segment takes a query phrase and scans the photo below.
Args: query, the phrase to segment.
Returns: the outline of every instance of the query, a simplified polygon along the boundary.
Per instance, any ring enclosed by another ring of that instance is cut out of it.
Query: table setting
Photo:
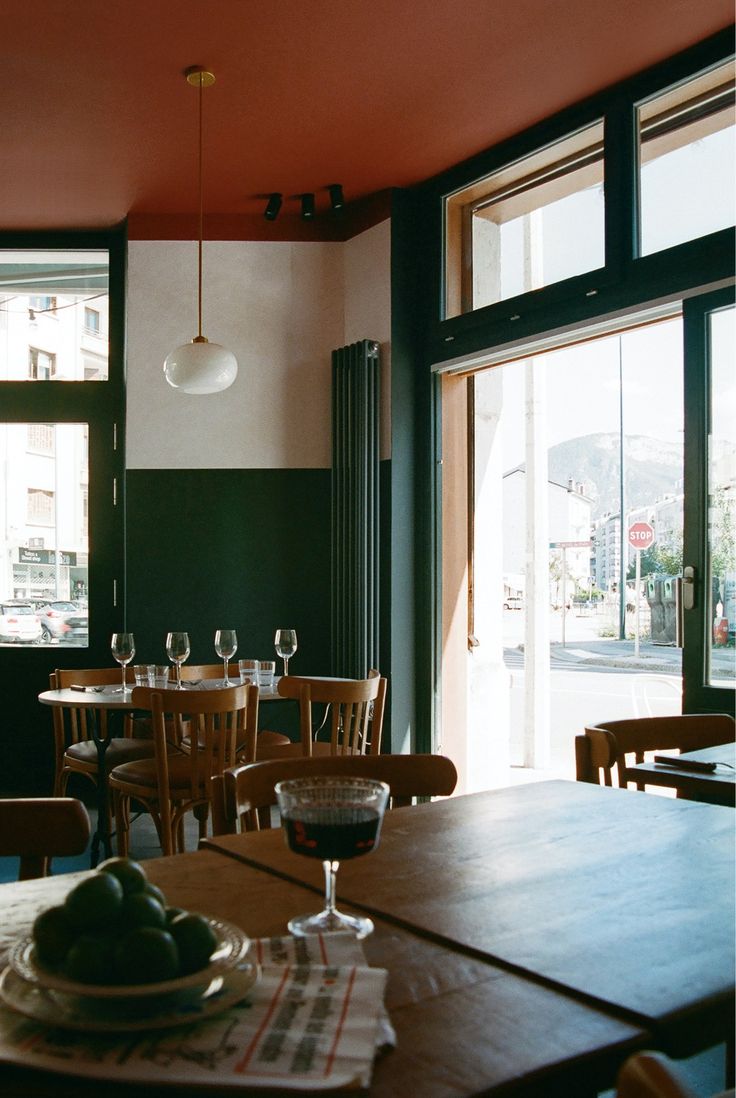
[[[144,1084],[213,1085],[219,1087],[274,1087],[309,1091],[368,1087],[377,1050],[395,1045],[396,1037],[384,1005],[387,970],[368,965],[359,938],[348,928],[316,934],[277,933],[253,939],[231,920],[170,905],[162,889],[148,881],[142,864],[112,857],[93,871],[9,886],[17,895],[4,905],[0,947],[0,1061],[84,1077]],[[192,922],[208,935],[204,953],[191,934]],[[150,949],[173,941],[171,957]],[[102,967],[92,942],[109,951]],[[147,918],[156,909],[156,922],[135,922],[143,909]],[[341,803],[354,794],[342,784]],[[349,825],[332,819],[333,832]],[[348,846],[342,843],[342,857],[352,856]]]

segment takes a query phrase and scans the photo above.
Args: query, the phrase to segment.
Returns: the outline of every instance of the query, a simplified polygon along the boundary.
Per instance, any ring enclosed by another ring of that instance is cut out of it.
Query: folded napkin
[[[0,1006],[0,1060],[82,1076],[152,1084],[178,1083],[304,1089],[368,1087],[377,1047],[395,1044],[395,1036],[383,1006],[386,970],[367,967],[361,946],[352,935],[337,934],[305,939],[278,937],[253,941],[247,959],[260,965],[260,978],[239,1004],[211,1017],[175,1028],[123,1034],[91,1034],[51,1028]]]

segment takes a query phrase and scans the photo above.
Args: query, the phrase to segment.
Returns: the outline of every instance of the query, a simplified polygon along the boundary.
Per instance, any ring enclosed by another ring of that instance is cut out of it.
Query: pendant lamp
[[[203,245],[202,98],[203,89],[212,85],[216,79],[213,74],[201,67],[186,69],[185,76],[189,84],[199,89],[199,225],[198,252],[198,334],[188,343],[176,348],[165,359],[163,369],[168,384],[181,392],[197,395],[206,395],[226,390],[235,380],[238,368],[236,359],[233,353],[219,344],[210,342],[202,335],[202,249]]]

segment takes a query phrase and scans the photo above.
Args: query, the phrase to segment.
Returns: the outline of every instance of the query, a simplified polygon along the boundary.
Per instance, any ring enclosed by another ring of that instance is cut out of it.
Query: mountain
[[[620,504],[619,457],[619,434],[612,432],[588,434],[553,446],[548,451],[549,479],[565,485],[571,477],[575,483],[583,483],[583,491],[594,501],[591,515],[594,520],[609,512],[618,513]],[[624,448],[625,510],[649,504],[667,494],[678,494],[682,493],[682,445],[646,436],[626,435]]]

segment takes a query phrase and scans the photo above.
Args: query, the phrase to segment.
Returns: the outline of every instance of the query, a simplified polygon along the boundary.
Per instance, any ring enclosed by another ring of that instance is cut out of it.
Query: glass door
[[[736,307],[733,288],[689,300],[684,309],[685,377],[685,466],[684,551],[682,589],[684,712],[713,711],[734,713],[736,672]]]

